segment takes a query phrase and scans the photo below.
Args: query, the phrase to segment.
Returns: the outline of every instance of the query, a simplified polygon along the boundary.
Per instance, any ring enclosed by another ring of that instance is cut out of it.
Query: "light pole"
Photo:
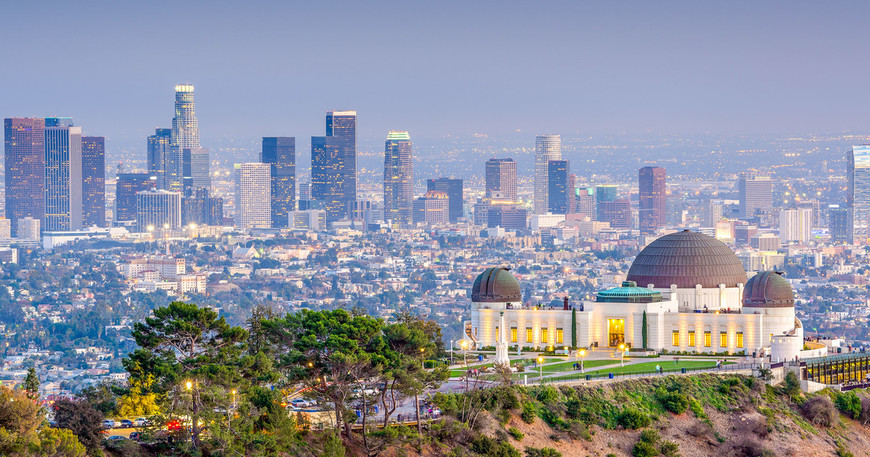
[[[234,411],[237,407],[236,402],[236,395],[237,391],[234,389],[231,391],[233,400],[232,402]]]
[[[545,359],[541,356],[539,356],[537,360],[539,369],[539,382],[542,383],[543,383],[542,371],[542,367],[544,360]]]
[[[462,340],[461,342],[461,346],[463,351],[463,360],[464,366],[468,367],[467,366],[467,356],[466,349],[467,351],[468,344],[466,340]]]
[[[425,369],[424,360],[424,348],[421,347],[420,349],[421,357],[421,368],[424,369]]]
[[[581,373],[585,373],[584,366],[584,358],[586,354],[585,349],[580,349],[582,350],[578,350],[578,356],[580,359],[580,363]]]
[[[624,343],[619,345],[620,354],[621,360],[621,366],[624,367],[624,359],[625,349],[625,345]]]
[[[451,359],[450,360],[450,365],[452,366],[454,363],[454,340],[451,340],[451,346],[450,355]]]

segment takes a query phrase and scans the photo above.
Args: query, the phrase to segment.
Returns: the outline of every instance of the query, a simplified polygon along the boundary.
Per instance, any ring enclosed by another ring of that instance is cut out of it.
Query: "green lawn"
[[[610,373],[617,375],[636,374],[655,373],[657,365],[661,366],[663,372],[672,372],[679,371],[684,368],[691,370],[715,368],[716,364],[715,360],[691,360],[687,361],[681,361],[676,363],[672,361],[660,361],[639,363],[623,366],[625,367],[618,366],[592,371],[582,374],[575,374],[547,379],[554,381],[560,380],[581,379],[588,375],[593,378],[598,377],[606,377]],[[733,362],[726,362],[725,364],[733,364]]]
[[[495,364],[491,362],[490,363],[478,364],[470,364],[467,368],[453,369],[449,372],[451,377],[463,377],[468,369],[478,369],[486,367],[491,367]],[[544,358],[545,370],[550,369],[545,364],[566,360],[563,358]],[[529,359],[519,359],[523,365],[523,366],[528,367],[536,360],[530,357]],[[511,360],[512,364],[516,364],[518,360]],[[561,371],[571,371],[569,370],[552,370],[556,372]],[[531,368],[527,368],[526,372],[532,369]],[[571,363],[568,363],[569,368]]]
[[[545,372],[557,372],[574,371],[573,364],[578,362],[570,361],[572,362],[567,362],[550,365],[545,364],[543,368]],[[614,364],[618,364],[619,360],[602,359],[604,360],[586,360],[583,365],[586,370],[597,367]],[[530,367],[527,371],[533,371]]]

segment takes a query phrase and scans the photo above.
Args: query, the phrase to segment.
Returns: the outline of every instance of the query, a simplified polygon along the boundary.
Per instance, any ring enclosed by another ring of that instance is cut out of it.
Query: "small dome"
[[[693,288],[699,284],[705,288],[717,288],[721,283],[728,287],[735,287],[739,284],[745,284],[747,280],[745,269],[736,254],[726,245],[710,236],[687,230],[678,232],[660,237],[651,243],[640,252],[630,267],[626,279],[635,282],[642,287],[653,284],[655,288],[669,288],[673,283],[679,288]]]
[[[763,271],[752,277],[746,284],[743,295],[743,307],[774,308],[794,307],[794,296],[792,288],[788,281],[783,277],[781,272],[773,271]]]
[[[509,302],[518,303],[522,303],[522,294],[520,285],[516,278],[509,272],[509,268],[497,267],[492,267],[487,269],[477,277],[472,286],[472,296],[471,298],[473,302],[495,302],[504,303]]]

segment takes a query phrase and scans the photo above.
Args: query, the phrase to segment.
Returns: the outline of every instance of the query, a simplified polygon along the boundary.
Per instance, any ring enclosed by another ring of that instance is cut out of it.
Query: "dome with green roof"
[[[650,289],[637,286],[636,282],[632,281],[624,281],[621,287],[614,288],[602,291],[597,294],[596,302],[625,303],[652,303],[662,301],[662,297],[660,292]]]

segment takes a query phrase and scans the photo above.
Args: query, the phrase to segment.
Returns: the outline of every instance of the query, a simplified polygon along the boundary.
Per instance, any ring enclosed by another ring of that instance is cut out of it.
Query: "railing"
[[[601,373],[603,372],[585,374],[581,373],[570,375],[547,378],[543,378],[543,383],[555,383],[591,380],[638,378],[644,378],[679,374],[706,373],[714,374],[724,372],[733,372],[747,370],[756,370],[762,367],[762,364],[754,363],[734,363],[732,364],[726,364],[719,367],[689,368],[670,368],[663,366],[659,372],[653,371],[610,373]],[[537,382],[541,382],[540,377]]]

